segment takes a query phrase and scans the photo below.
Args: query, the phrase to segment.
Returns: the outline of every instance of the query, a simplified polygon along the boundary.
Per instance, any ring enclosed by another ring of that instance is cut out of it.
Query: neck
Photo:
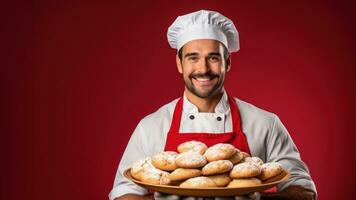
[[[190,90],[185,89],[185,93],[188,100],[198,108],[199,112],[203,112],[214,113],[216,105],[218,104],[223,95],[223,91],[222,91],[210,98],[201,98],[195,95],[189,91]]]

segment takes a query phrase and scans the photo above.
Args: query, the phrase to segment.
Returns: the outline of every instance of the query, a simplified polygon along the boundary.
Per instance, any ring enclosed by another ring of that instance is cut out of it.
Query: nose
[[[203,74],[207,73],[210,69],[209,62],[205,59],[201,59],[201,63],[200,61],[198,65],[197,67],[198,67],[197,71],[201,74]]]

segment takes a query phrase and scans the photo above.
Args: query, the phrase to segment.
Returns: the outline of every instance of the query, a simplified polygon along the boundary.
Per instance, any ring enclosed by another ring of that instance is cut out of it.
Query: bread
[[[185,181],[180,184],[180,187],[189,188],[202,188],[217,187],[217,186],[214,181],[207,177],[201,176],[197,177],[191,178]]]
[[[136,161],[132,166],[130,172],[134,179],[142,181],[142,174],[149,168],[154,168],[154,167],[151,163],[151,159],[152,158],[148,157],[147,158]]]
[[[227,187],[231,188],[234,187],[248,187],[261,185],[262,183],[259,179],[255,178],[249,178],[247,179],[234,179],[229,183]]]
[[[229,171],[233,168],[233,164],[228,160],[219,160],[217,161],[213,161],[205,165],[202,169],[202,174],[205,175],[214,175],[228,172]]]
[[[146,170],[145,170],[143,174],[141,176],[141,181],[147,183],[159,185],[169,185],[171,181],[170,180],[168,177],[169,173],[162,170],[161,170],[154,168],[150,168]]]
[[[207,177],[214,181],[217,186],[220,187],[224,187],[229,184],[232,179],[231,178],[227,173],[223,174],[219,174],[217,175],[207,176]]]
[[[260,166],[264,163],[259,157],[247,157],[243,159],[243,162],[249,162],[254,163]]]
[[[244,158],[243,154],[240,150],[236,149],[235,155],[234,153],[230,158],[229,156],[228,160],[230,160],[234,165],[238,163]]]
[[[152,157],[151,161],[153,166],[154,166],[159,169],[166,171],[172,171],[178,168],[175,161],[178,154],[178,153],[171,151],[166,151],[157,154],[153,156]]]
[[[262,180],[263,181],[276,176],[283,172],[283,168],[279,163],[275,162],[270,162],[272,163],[266,163],[261,166],[262,172],[259,176],[258,178]]]
[[[206,158],[202,155],[196,152],[191,151],[187,151],[178,155],[176,158],[176,163],[178,167],[183,168],[199,168],[204,166],[207,162]]]
[[[248,154],[239,150],[230,144],[220,143],[212,146],[208,148],[204,143],[197,141],[189,141],[181,144],[176,148],[180,153],[169,151],[165,151],[138,161],[133,164],[130,171],[133,178],[146,183],[157,185],[167,185],[178,186],[186,188],[232,187],[247,187],[260,185],[264,181],[277,176],[284,171],[283,167],[278,163],[263,163],[262,159],[256,157],[252,157]]]
[[[208,148],[204,154],[204,155],[209,163],[210,162],[218,160],[225,160],[229,158],[234,154],[236,153],[236,150],[234,146],[230,144],[223,143],[219,143],[215,145]]]
[[[169,174],[168,178],[172,181],[182,181],[191,178],[196,177],[201,175],[201,170],[197,169],[190,169],[178,168]]]
[[[257,165],[253,163],[247,162],[243,163],[241,163],[234,166],[230,173],[230,177],[237,179],[238,178],[250,178],[255,177],[261,174],[261,170],[260,166]]]
[[[192,141],[185,142],[181,144],[177,147],[177,149],[179,153],[183,153],[188,151],[192,151],[197,152],[203,155],[208,147],[207,146],[207,145],[201,142],[192,140]]]

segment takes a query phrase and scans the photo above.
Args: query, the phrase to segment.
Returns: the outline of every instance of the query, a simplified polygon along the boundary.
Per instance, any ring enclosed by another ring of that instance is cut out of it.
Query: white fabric
[[[239,50],[239,37],[238,32],[232,21],[218,12],[205,10],[198,11],[181,16],[178,17],[168,29],[167,34],[167,38],[169,43],[172,48],[179,50],[182,46],[190,41],[200,39],[213,39],[219,41],[226,46],[229,52],[235,52]]]
[[[316,188],[309,174],[308,168],[301,160],[299,153],[288,132],[279,119],[275,114],[265,111],[239,99],[234,98],[238,105],[242,123],[242,129],[246,136],[252,156],[260,157],[265,162],[278,162],[291,172],[291,176],[289,180],[279,185],[277,190],[282,190],[291,185],[300,185],[316,192]],[[148,193],[145,189],[138,186],[123,177],[123,172],[128,168],[136,161],[163,151],[165,146],[167,134],[170,127],[174,109],[178,99],[177,99],[163,106],[155,112],[142,119],[133,133],[128,143],[119,165],[112,190],[109,196],[111,200],[122,195],[130,193],[142,195]],[[180,132],[203,132],[200,130],[207,130],[210,132],[220,133],[232,131],[230,110],[225,91],[223,96],[215,109],[215,113],[199,113],[197,107],[188,101],[184,95],[182,118],[181,121]],[[197,117],[193,120],[188,117],[192,114]],[[219,116],[224,116],[221,121],[215,120]]]

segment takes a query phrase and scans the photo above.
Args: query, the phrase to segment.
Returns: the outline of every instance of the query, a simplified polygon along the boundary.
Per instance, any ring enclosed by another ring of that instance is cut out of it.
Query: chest
[[[183,111],[182,116],[180,122],[180,127],[179,132],[182,133],[199,133],[203,132],[214,133],[218,134],[232,131],[232,127],[231,118],[230,112],[226,113],[184,113]]]

